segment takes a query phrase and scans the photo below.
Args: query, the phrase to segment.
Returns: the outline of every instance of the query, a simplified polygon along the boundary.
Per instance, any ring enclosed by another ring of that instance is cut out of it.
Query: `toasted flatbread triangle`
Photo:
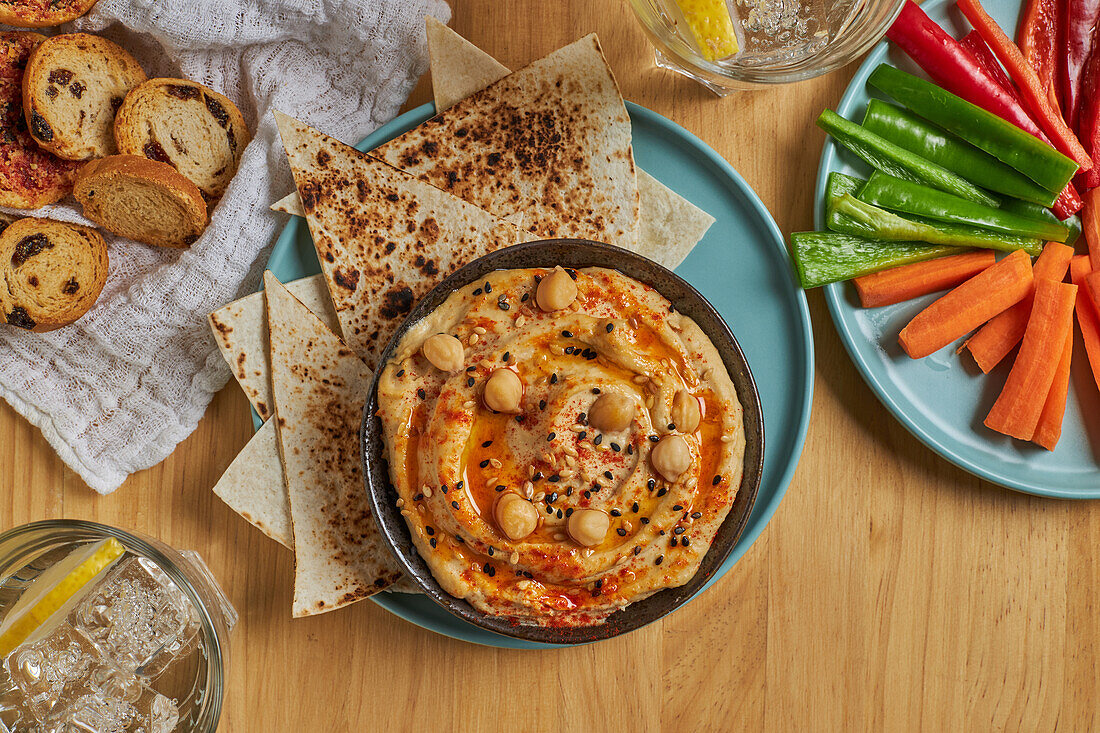
[[[426,16],[427,37],[434,98],[437,111],[441,112],[511,73],[509,69],[494,58],[432,16]],[[437,76],[435,70],[443,70],[447,72]]]
[[[270,538],[288,548],[293,549],[293,532],[283,470],[279,457],[275,422],[269,420],[256,432],[226,470],[212,491],[232,509]]]
[[[393,331],[421,296],[448,274],[484,254],[534,237],[517,227],[282,114],[275,113],[316,250],[345,342],[373,367]]]
[[[209,315],[209,322],[222,355],[245,394],[261,419],[266,421],[272,413],[272,406],[267,322],[262,291],[258,291],[223,306]],[[287,283],[286,288],[324,322],[335,333],[339,333],[339,326],[329,298],[324,278],[319,274]]]
[[[268,272],[264,277],[271,346],[271,370],[277,435],[290,505],[295,550],[294,617],[302,617],[334,610],[385,589],[400,577],[398,566],[385,544],[370,509],[361,471],[358,434],[371,374],[365,363]]]
[[[637,242],[639,202],[629,119],[619,89],[595,35],[589,35],[482,89],[405,134],[376,148],[370,153],[500,217],[523,211],[525,228],[543,237],[584,237],[633,249]]]

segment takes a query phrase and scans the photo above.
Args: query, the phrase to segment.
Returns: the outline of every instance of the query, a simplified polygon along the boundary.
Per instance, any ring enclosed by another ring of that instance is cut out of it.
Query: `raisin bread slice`
[[[206,205],[198,188],[169,164],[129,155],[115,155],[87,163],[79,174],[74,189],[74,195],[83,208],[86,217],[109,231],[136,241],[163,247],[188,247],[199,237],[208,222]]]
[[[0,205],[23,209],[33,209],[58,201],[70,192],[80,163],[59,158],[41,149],[29,133],[24,117],[21,89],[25,66],[35,47],[45,40],[44,36],[31,32],[0,32]]]
[[[122,154],[140,155],[170,164],[198,186],[209,203],[221,197],[237,170],[243,151],[249,140],[249,133],[240,111],[228,98],[196,82],[177,79],[155,78],[138,85],[128,94],[115,119],[114,134],[118,150]]]
[[[0,24],[18,27],[50,27],[73,20],[87,13],[97,0],[1,0],[0,5]]]
[[[0,313],[8,325],[39,332],[54,330],[77,320],[93,306],[107,278],[108,266],[107,246],[100,234],[92,228],[37,218],[23,218],[9,225],[0,235]]]
[[[146,76],[139,64],[128,52],[107,39],[87,34],[67,34],[52,37],[42,42],[31,54],[23,81],[23,105],[29,131],[40,146],[60,157],[72,160],[86,160],[111,154],[116,151],[112,128],[116,112],[130,90],[145,80]]]

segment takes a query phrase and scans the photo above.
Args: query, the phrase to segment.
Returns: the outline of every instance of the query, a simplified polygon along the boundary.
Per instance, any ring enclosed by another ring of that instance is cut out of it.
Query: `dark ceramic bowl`
[[[758,492],[763,462],[763,418],[757,388],[743,353],[724,320],[701,294],[671,271],[639,255],[617,247],[584,240],[557,239],[526,243],[495,251],[458,270],[429,292],[414,308],[390,340],[378,363],[386,365],[396,345],[408,329],[438,307],[456,290],[498,269],[564,266],[571,268],[598,266],[613,268],[656,289],[683,313],[695,320],[715,345],[728,370],[742,404],[746,443],[742,481],[733,505],[694,577],[682,587],[665,589],[614,613],[603,624],[564,628],[523,625],[510,618],[487,615],[443,590],[414,546],[406,523],[396,507],[398,496],[389,479],[381,423],[377,416],[377,379],[382,370],[378,369],[365,407],[361,435],[365,481],[372,508],[384,536],[404,571],[429,597],[462,620],[503,635],[540,643],[559,644],[585,643],[609,638],[641,627],[664,616],[686,602],[706,584],[729,555],[745,527]]]

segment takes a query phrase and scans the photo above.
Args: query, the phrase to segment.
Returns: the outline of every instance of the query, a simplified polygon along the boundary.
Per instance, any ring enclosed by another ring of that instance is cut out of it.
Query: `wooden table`
[[[800,466],[776,516],[745,557],[716,586],[661,623],[595,646],[543,652],[495,650],[457,642],[414,627],[368,601],[312,620],[290,620],[292,556],[227,509],[209,490],[252,432],[246,401],[233,383],[219,393],[195,433],[160,465],[136,475],[109,497],[98,497],[58,459],[38,432],[4,404],[0,410],[0,527],[51,517],[84,518],[135,529],[201,553],[242,615],[233,637],[223,731],[502,730],[864,730],[1095,729],[1100,636],[1100,504],[1033,499],[978,480],[935,456],[889,416],[862,381],[839,343],[819,293],[810,294],[817,358],[813,417]],[[811,123],[823,106],[835,106],[856,65],[814,81],[717,100],[701,87],[653,66],[651,49],[623,1],[456,0],[453,27],[514,69],[590,31],[598,32],[625,97],[668,116],[704,139],[733,164],[761,196],[784,232],[810,228],[815,171],[824,136]],[[425,78],[408,103],[416,106],[431,97]]]

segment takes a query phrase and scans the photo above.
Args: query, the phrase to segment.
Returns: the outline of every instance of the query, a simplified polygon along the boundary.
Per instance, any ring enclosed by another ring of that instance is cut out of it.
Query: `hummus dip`
[[[732,504],[741,481],[745,445],[741,404],[718,351],[699,327],[652,288],[614,270],[594,268],[572,271],[557,269],[500,270],[453,293],[441,306],[406,332],[379,378],[378,400],[391,477],[414,542],[441,587],[485,613],[543,626],[578,626],[603,622],[612,612],[665,588],[681,586],[693,577]]]

